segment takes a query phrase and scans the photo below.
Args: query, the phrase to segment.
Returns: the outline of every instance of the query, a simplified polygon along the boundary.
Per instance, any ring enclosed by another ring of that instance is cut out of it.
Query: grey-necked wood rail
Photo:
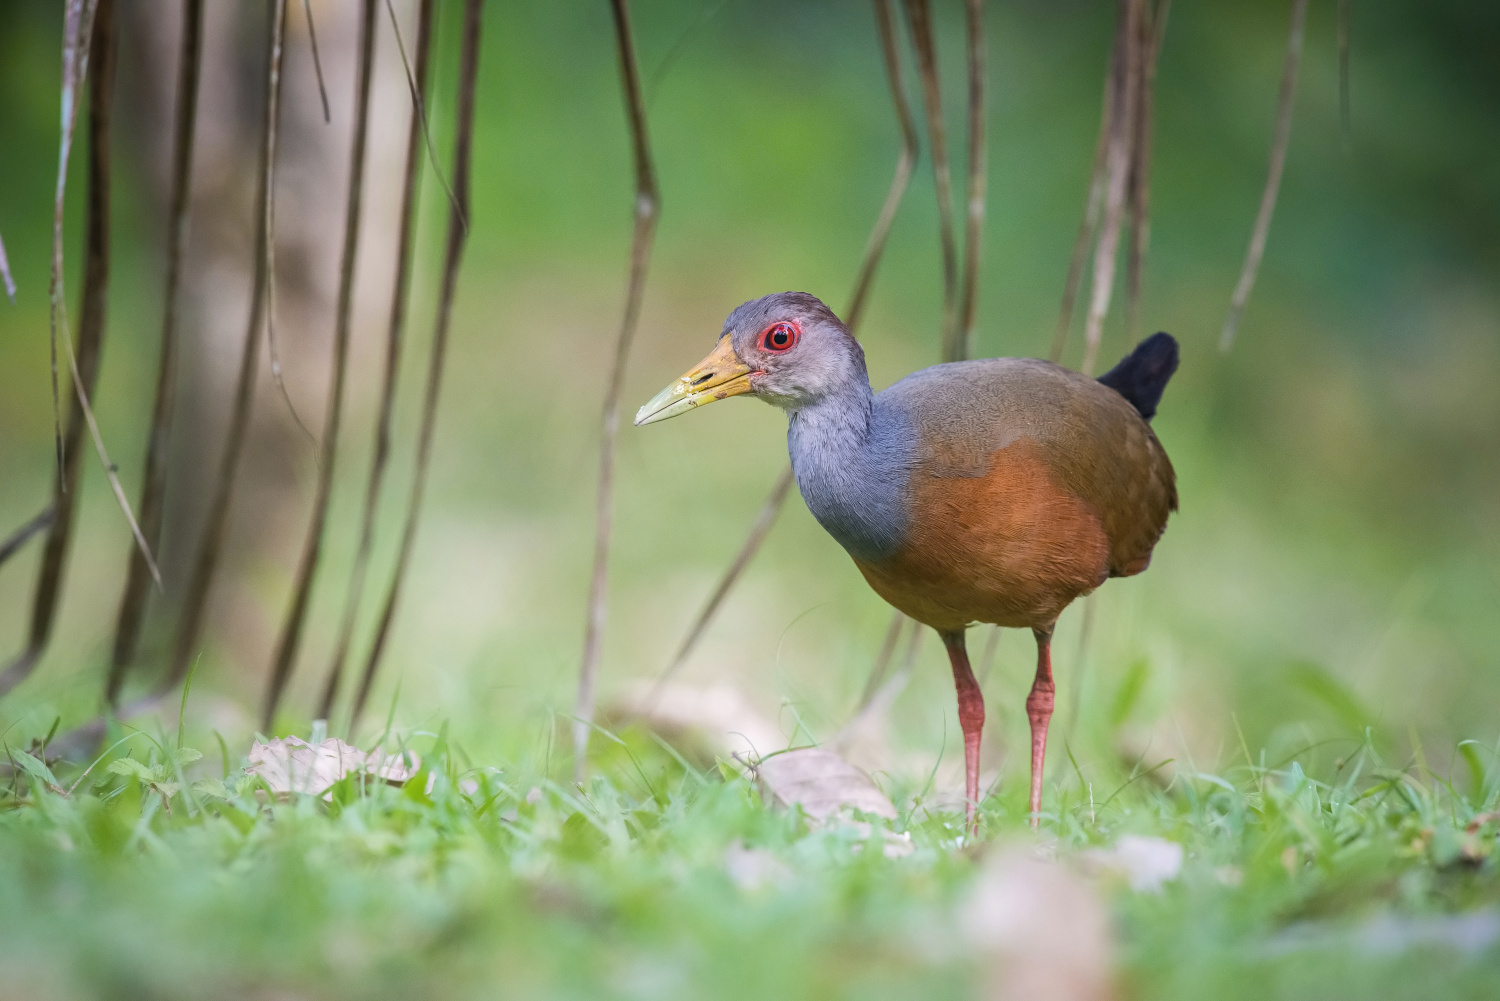
[[[1098,381],[1045,360],[1006,358],[940,364],[914,373],[877,394],[871,391],[862,348],[825,304],[807,293],[783,292],[746,303],[730,313],[714,351],[640,409],[634,423],[649,424],[731,396],[751,394],[787,411],[789,452],[800,491],[815,518],[847,550],[873,590],[897,609],[940,633],[951,661],[965,746],[967,819],[971,827],[979,797],[979,749],[985,706],[965,650],[965,629],[976,622],[1031,629],[1038,645],[1038,669],[1026,703],[1032,738],[1030,809],[1033,826],[1038,822],[1048,724],[1055,704],[1049,640],[1062,609],[1111,578],[1144,571],[1177,501],[1173,467],[1148,423],[1178,360],[1177,343],[1163,332],[1149,338]]]

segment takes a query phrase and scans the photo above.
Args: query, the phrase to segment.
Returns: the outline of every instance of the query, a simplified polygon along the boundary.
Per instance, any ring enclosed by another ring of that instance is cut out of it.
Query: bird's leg
[[[1042,781],[1048,728],[1055,701],[1055,687],[1051,670],[1050,647],[1052,627],[1033,629],[1038,648],[1038,665],[1034,682],[1026,702],[1032,742],[1030,806],[1031,826],[1035,829],[1039,826]]]
[[[982,693],[972,671],[966,652],[964,630],[941,633],[951,663],[957,695],[959,721],[964,738],[966,781],[966,825],[971,833],[977,833],[976,807],[979,800],[979,756],[980,742],[985,713]]]

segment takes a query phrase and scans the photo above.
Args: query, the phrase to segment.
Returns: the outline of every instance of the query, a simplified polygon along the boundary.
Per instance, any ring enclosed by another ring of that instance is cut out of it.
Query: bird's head
[[[731,396],[751,394],[785,410],[797,410],[852,385],[867,385],[862,349],[831,310],[817,298],[804,292],[782,292],[745,303],[729,314],[716,347],[705,359],[646,403],[635,416],[636,426],[657,422]]]

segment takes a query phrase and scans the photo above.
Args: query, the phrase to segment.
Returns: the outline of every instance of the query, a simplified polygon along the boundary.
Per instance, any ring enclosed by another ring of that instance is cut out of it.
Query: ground
[[[1026,826],[1024,782],[1005,782],[984,804],[978,838],[964,837],[961,814],[925,803],[927,789],[876,776],[899,810],[893,821],[811,823],[798,809],[773,809],[736,761],[690,760],[650,733],[629,729],[599,736],[584,785],[563,781],[566,761],[472,762],[440,732],[386,738],[421,755],[421,772],[400,787],[348,777],[327,796],[275,794],[224,746],[202,755],[166,734],[123,731],[100,761],[48,770],[37,758],[11,747],[16,774],[0,796],[0,962],[13,997],[290,998],[1002,998],[1022,941],[985,927],[983,893],[1011,893],[984,875],[1018,855],[1034,859],[1110,917],[1107,937],[1090,939],[1075,906],[1045,891],[1021,921],[1061,963],[1100,962],[1113,970],[1115,996],[1131,998],[1492,997],[1500,970],[1499,772],[1492,747],[1459,746],[1471,782],[1461,789],[1413,764],[1403,771],[1381,763],[1368,743],[1334,762],[1320,780],[1295,761],[1263,762],[1247,752],[1221,774],[1137,767],[1108,790],[1066,774],[1048,782],[1049,811],[1035,835]],[[1111,865],[1111,851],[1130,835],[1182,844],[1183,863],[1157,876]]]

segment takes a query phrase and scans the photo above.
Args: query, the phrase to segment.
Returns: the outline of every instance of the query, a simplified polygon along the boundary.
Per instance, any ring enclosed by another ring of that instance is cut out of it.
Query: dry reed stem
[[[59,158],[53,210],[53,235],[49,289],[49,335],[50,369],[57,469],[61,475],[65,454],[62,430],[57,347],[59,326],[66,328],[63,262],[64,246],[63,220],[67,172],[78,108],[78,90],[86,77],[93,22],[97,5],[96,0],[66,0],[64,11]],[[58,479],[66,489],[68,477],[59,475]]]
[[[982,229],[986,207],[986,157],[984,107],[985,103],[984,16],[983,0],[966,0],[966,19],[968,50],[968,175],[963,275],[955,341],[956,358],[969,358],[973,353]]]
[[[155,549],[160,539],[167,475],[167,463],[176,392],[177,348],[179,311],[178,294],[183,261],[188,236],[192,164],[201,57],[204,0],[184,0],[182,33],[178,67],[164,308],[152,423],[146,451],[140,507],[141,530],[148,548]],[[106,698],[110,705],[115,705],[127,670],[135,656],[148,598],[148,568],[139,548],[130,553],[125,589],[120,606],[111,663],[106,682]]]
[[[274,165],[277,151],[281,97],[281,69],[284,41],[286,0],[274,0],[267,22],[266,62],[257,183],[251,298],[228,426],[210,502],[196,549],[189,584],[186,588],[168,668],[150,698],[162,699],[185,678],[197,644],[228,526],[236,475],[252,416],[259,338],[264,320],[269,269],[270,213],[267,207],[275,197]]]
[[[612,520],[612,503],[615,448],[619,424],[618,404],[629,350],[638,318],[659,208],[659,197],[650,150],[645,111],[626,0],[611,0],[617,48],[632,142],[635,182],[635,207],[627,298],[604,405],[598,500],[596,510],[595,547],[588,602],[588,612],[573,726],[575,780],[582,781],[595,701],[594,691],[607,613],[607,572]]]
[[[888,710],[900,693],[909,682],[925,631],[920,624],[913,622],[899,668],[886,680],[875,687],[877,680],[873,675],[867,686],[873,690],[849,721],[828,742],[836,747],[846,744],[867,722]],[[892,628],[905,617],[898,613]]]
[[[72,374],[90,390],[96,381],[105,325],[109,265],[110,163],[110,107],[113,90],[114,36],[111,0],[100,0],[104,16],[94,19],[94,6],[89,4],[88,40],[81,42],[72,34],[65,40],[64,121],[65,134],[59,146],[70,146],[72,118],[66,111],[83,79],[69,80],[67,74],[82,68],[87,57],[78,56],[77,49],[93,46],[98,53],[96,71],[90,81],[88,188],[85,264],[76,354],[70,341],[66,346]],[[87,420],[86,395],[75,390],[63,439],[59,440],[58,456],[62,460],[55,470],[50,523],[33,596],[26,648],[0,670],[0,697],[29,677],[47,647],[56,617],[73,526],[81,459],[79,444]],[[68,32],[82,30],[81,14],[73,3],[68,9]],[[53,292],[60,297],[60,270],[55,276]],[[66,171],[66,152],[60,155],[61,170]],[[54,246],[54,265],[62,251]],[[60,300],[54,300],[54,314],[59,313]]]
[[[1278,100],[1277,117],[1267,179],[1242,272],[1232,297],[1230,309],[1221,334],[1220,349],[1226,352],[1231,348],[1262,259],[1278,195],[1288,147],[1296,84],[1305,33],[1307,0],[1293,0],[1289,35]]]
[[[437,318],[431,346],[411,495],[397,558],[358,689],[351,710],[349,732],[353,734],[372,687],[389,634],[415,538],[428,470],[445,362],[449,325],[459,269],[466,244],[475,97],[482,24],[483,0],[465,0],[454,148],[452,184],[454,199],[450,207],[445,258]]]
[[[1095,251],[1090,305],[1085,324],[1085,349],[1080,371],[1089,376],[1093,372],[1113,291],[1119,239],[1127,194],[1136,117],[1140,50],[1137,26],[1144,0],[1118,0],[1116,43],[1117,57],[1112,78],[1115,95],[1107,156],[1108,180],[1104,199],[1103,218]]]
[[[415,228],[417,183],[421,161],[423,130],[422,110],[426,94],[434,0],[421,0],[419,6],[413,107],[408,132],[402,192],[396,268],[393,279],[390,316],[388,324],[381,397],[376,425],[375,448],[361,515],[359,540],[340,627],[316,718],[328,719],[335,701],[363,593],[374,533],[375,517],[390,452],[391,426],[402,347]],[[389,0],[387,6],[399,44],[400,35]]]
[[[854,715],[857,718],[871,702],[884,679],[904,626],[911,620],[899,613],[891,619],[874,665],[862,690]],[[921,625],[914,625],[915,629],[919,630]]]
[[[1088,251],[1093,242],[1101,212],[1108,173],[1108,158],[1110,128],[1113,112],[1113,80],[1117,52],[1113,45],[1107,64],[1101,104],[1101,116],[1084,215],[1075,239],[1059,315],[1049,359],[1060,364],[1065,350],[1077,297],[1088,255]]]
[[[316,36],[315,25],[311,7],[311,0],[303,0],[303,6],[309,34],[310,47],[325,124],[331,123],[331,111],[322,68],[319,48]]]
[[[11,271],[2,236],[0,238],[0,280],[3,284],[7,295],[12,304],[15,304],[16,292],[16,286]]]
[[[53,515],[53,507],[50,503],[34,517],[19,527],[0,543],[0,565],[2,565],[25,545],[29,540],[52,525]]]
[[[346,380],[356,262],[358,249],[364,184],[377,0],[363,0],[361,12],[357,93],[334,337],[334,353],[314,505],[294,586],[292,600],[278,642],[262,715],[262,729],[270,734],[276,710],[295,662],[321,554],[331,493]]]
[[[1139,324],[1144,265],[1149,246],[1150,224],[1150,182],[1154,119],[1154,87],[1158,59],[1172,0],[1158,0],[1154,8],[1147,2],[1138,25],[1140,56],[1138,68],[1140,78],[1137,93],[1138,102],[1127,208],[1131,227],[1131,241],[1127,251],[1126,286],[1127,293],[1126,328],[1130,344],[1139,341]]]
[[[956,341],[957,255],[952,210],[952,187],[935,47],[928,0],[904,0],[924,96],[924,105],[939,213],[939,230],[943,285],[942,361],[956,360],[960,349]]]
[[[918,139],[902,79],[895,22],[889,0],[873,0],[876,22],[886,71],[902,141],[893,180],[867,243],[845,318],[845,325],[851,335],[855,333],[896,214],[908,186],[918,152]],[[762,506],[743,545],[698,614],[677,654],[655,684],[648,699],[651,706],[666,684],[684,664],[726,597],[762,545],[789,493],[793,475],[789,464],[776,482]]]

